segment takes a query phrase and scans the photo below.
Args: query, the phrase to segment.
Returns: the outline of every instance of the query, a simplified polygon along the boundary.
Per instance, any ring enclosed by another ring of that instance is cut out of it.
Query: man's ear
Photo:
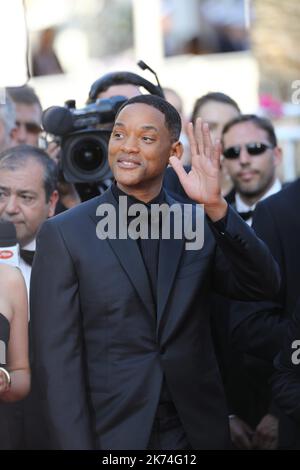
[[[176,141],[176,142],[172,144],[170,156],[174,156],[178,158],[178,159],[182,159],[181,158],[183,154],[183,150],[184,151],[182,143],[180,141]]]
[[[59,197],[58,191],[56,190],[54,190],[51,195],[48,203],[49,205],[48,214],[48,218],[53,216],[55,213],[56,204],[57,204]]]

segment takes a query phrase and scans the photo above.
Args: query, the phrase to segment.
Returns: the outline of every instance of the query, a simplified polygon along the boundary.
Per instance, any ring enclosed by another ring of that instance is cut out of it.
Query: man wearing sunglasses
[[[227,123],[224,127],[222,134],[223,156],[223,163],[233,181],[234,188],[227,197],[227,201],[233,205],[248,225],[252,225],[252,217],[257,202],[281,190],[281,184],[276,175],[276,170],[282,158],[281,150],[278,146],[274,128],[269,120],[250,114],[238,116]],[[230,408],[230,426],[232,442],[237,449],[259,449],[274,448],[277,438],[278,421],[269,408],[270,398],[270,389],[267,383],[270,371],[270,366],[250,355],[245,355],[236,350],[234,346],[225,343],[228,364],[231,366],[226,368],[225,386]],[[229,302],[223,299],[221,305],[225,314],[229,308]],[[237,309],[237,317],[239,317],[239,309]]]
[[[257,202],[277,192],[281,189],[281,184],[276,175],[276,170],[282,159],[282,151],[278,146],[274,129],[272,123],[268,120],[252,114],[241,115],[228,122],[223,129],[222,137],[224,164],[234,184],[234,190],[230,196],[231,201],[235,206],[237,210],[247,223],[251,225],[253,212]]]
[[[275,302],[236,303],[231,315],[232,341],[237,351],[244,354],[250,354],[269,361],[270,366],[282,347],[289,350],[289,367],[293,368],[292,356],[296,351],[293,341],[287,337],[289,333],[289,320],[295,321],[294,315],[298,315],[299,301],[300,255],[299,245],[300,235],[300,219],[299,215],[300,199],[300,179],[298,179],[282,191],[259,203],[256,208],[253,220],[253,227],[258,236],[267,243],[279,265],[281,269],[282,277],[281,290]],[[300,449],[300,430],[295,421],[291,419],[284,413],[274,408],[274,412],[279,415],[279,449]],[[293,413],[294,396],[285,383],[285,388],[280,390],[276,387],[274,388],[275,398],[282,398],[281,394],[290,393],[289,398],[286,398],[285,405],[289,407],[289,414]],[[275,363],[276,367],[281,364],[282,356]]]
[[[42,109],[40,101],[33,88],[26,85],[21,87],[13,87],[6,89],[14,102],[16,110],[16,128],[13,133],[12,137],[15,145],[22,144],[28,144],[37,147],[39,142],[39,135],[42,130],[41,125]]]

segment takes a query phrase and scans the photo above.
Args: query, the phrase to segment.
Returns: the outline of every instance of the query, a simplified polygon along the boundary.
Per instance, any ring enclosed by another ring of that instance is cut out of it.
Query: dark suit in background
[[[284,339],[284,345],[280,353],[275,360],[275,368],[276,372],[273,378],[273,394],[276,401],[291,419],[294,426],[296,437],[294,447],[300,450],[300,298],[299,299],[295,311],[288,323],[288,327]]]
[[[252,225],[259,237],[266,242],[275,258],[278,262],[282,273],[282,282],[281,289],[275,302],[243,303],[236,303],[231,316],[232,339],[235,346],[238,350],[255,356],[269,362],[270,366],[283,344],[281,344],[286,334],[287,323],[295,308],[299,295],[300,263],[300,251],[299,247],[300,233],[300,218],[299,214],[300,200],[300,180],[296,180],[285,189],[261,202],[256,207]],[[280,436],[280,447],[294,447],[295,435],[283,415]],[[269,377],[272,369],[270,368]]]

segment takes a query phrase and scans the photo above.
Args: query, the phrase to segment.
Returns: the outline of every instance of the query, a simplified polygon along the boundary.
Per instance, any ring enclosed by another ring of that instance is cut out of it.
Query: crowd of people
[[[60,169],[63,154],[56,141],[42,149],[42,106],[34,90],[28,86],[7,89],[6,102],[0,106],[0,220],[14,224],[20,249],[19,267],[0,265],[0,449],[149,449],[154,450],[229,449],[291,449],[300,447],[300,375],[296,352],[300,345],[300,305],[297,287],[300,220],[295,212],[300,195],[300,181],[284,184],[279,180],[277,169],[283,157],[273,125],[268,119],[252,114],[243,114],[235,101],[220,91],[207,93],[196,100],[190,120],[185,116],[180,98],[173,90],[165,89],[165,99],[153,94],[142,94],[137,84],[130,83],[111,83],[96,97],[101,99],[121,95],[128,99],[119,109],[112,124],[107,157],[113,175],[108,186],[94,185],[90,198],[82,203],[79,187],[65,181]],[[146,214],[138,238],[99,236],[98,226],[104,227],[102,208],[111,208],[117,215],[119,231],[128,231],[137,204]],[[185,205],[191,206],[191,223],[194,227],[200,215],[196,205],[202,206],[203,244],[200,249],[186,250],[184,237],[176,236],[176,217],[185,220]],[[169,237],[164,237],[165,212],[160,215],[157,237],[143,237],[144,229],[150,234],[152,210],[155,206],[177,207],[177,216],[169,219]],[[123,198],[127,200],[130,216],[125,222],[122,218]]]

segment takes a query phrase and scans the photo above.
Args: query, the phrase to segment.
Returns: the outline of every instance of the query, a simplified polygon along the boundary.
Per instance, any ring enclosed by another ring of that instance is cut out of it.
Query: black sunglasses
[[[25,128],[28,133],[38,134],[39,133],[43,130],[41,128],[38,124],[31,122],[24,122],[16,121],[16,126],[19,127],[22,125],[24,125]]]
[[[262,154],[268,149],[275,148],[272,145],[263,143],[255,142],[253,143],[249,143],[244,145],[247,151],[250,156],[257,156]],[[223,151],[223,154],[226,159],[235,159],[239,158],[241,150],[243,146],[239,145],[235,146],[233,146],[228,148]]]

